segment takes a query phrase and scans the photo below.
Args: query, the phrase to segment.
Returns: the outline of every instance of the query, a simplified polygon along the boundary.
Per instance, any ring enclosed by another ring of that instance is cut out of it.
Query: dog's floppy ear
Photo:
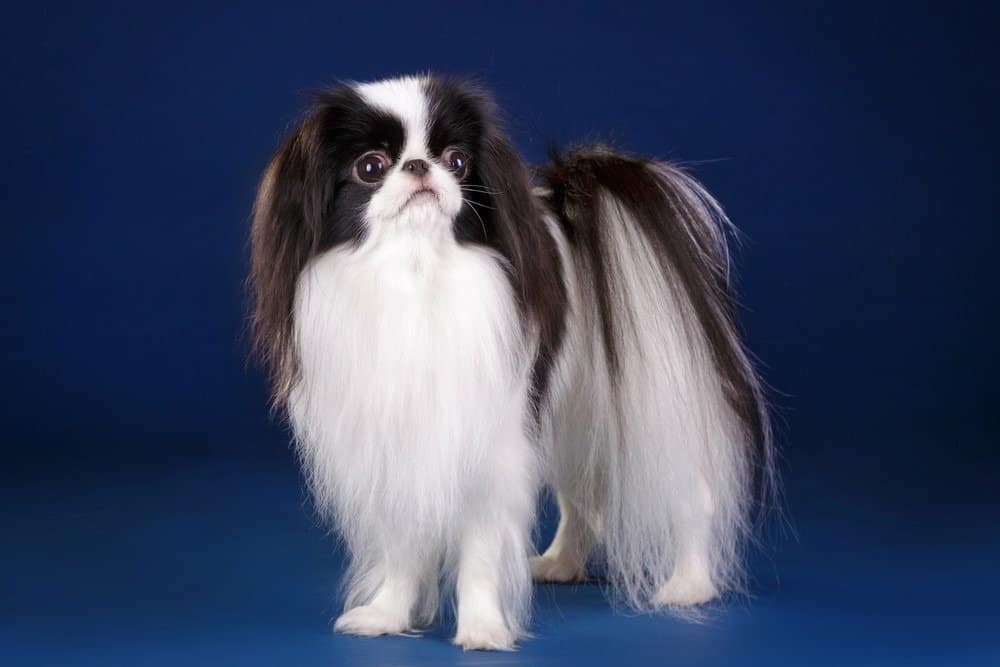
[[[313,111],[285,141],[270,162],[262,178],[256,198],[251,236],[251,269],[248,282],[252,306],[252,335],[254,351],[268,372],[276,406],[284,401],[298,371],[294,346],[293,312],[297,279],[308,261],[317,251],[322,235],[323,223],[333,203],[336,183],[320,131],[323,108]]]
[[[542,213],[532,191],[531,174],[499,126],[491,119],[487,126],[481,147],[482,155],[479,167],[480,178],[492,198],[492,227],[493,243],[510,264],[513,290],[523,315],[534,327],[540,343],[532,380],[532,400],[536,409],[539,398],[545,394],[549,373],[564,335],[567,296],[558,249],[552,236],[546,228]]]

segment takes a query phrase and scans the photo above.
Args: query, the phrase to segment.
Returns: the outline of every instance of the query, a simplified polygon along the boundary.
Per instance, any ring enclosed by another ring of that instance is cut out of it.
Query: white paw
[[[653,595],[651,600],[652,604],[659,607],[672,606],[692,606],[705,603],[718,596],[718,591],[712,583],[706,573],[694,575],[676,573]]]
[[[390,634],[401,634],[409,631],[409,619],[404,615],[372,605],[363,605],[351,609],[343,613],[334,623],[334,632],[363,636],[376,636]]]
[[[548,582],[557,583],[565,583],[586,580],[585,568],[574,560],[552,556],[545,554],[530,558],[530,566],[533,580],[542,583]]]
[[[480,619],[472,621],[461,621],[456,635],[452,642],[464,650],[503,650],[507,651],[514,650],[516,638],[513,632],[501,621],[488,621]]]

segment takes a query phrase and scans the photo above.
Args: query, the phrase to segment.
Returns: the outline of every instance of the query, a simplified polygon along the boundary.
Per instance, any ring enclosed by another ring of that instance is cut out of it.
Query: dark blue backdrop
[[[549,142],[610,137],[629,150],[690,162],[748,237],[739,262],[744,326],[779,396],[788,509],[798,537],[776,536],[754,562],[756,599],[728,606],[707,626],[611,615],[593,587],[539,589],[534,639],[514,659],[539,664],[602,662],[621,655],[636,663],[909,662],[987,662],[1000,658],[995,622],[998,494],[995,242],[997,235],[997,12],[968,5],[777,3],[717,2],[649,5],[422,3],[223,3],[157,8],[139,3],[7,7],[2,30],[2,302],[3,548],[0,554],[0,661],[153,664],[329,664],[478,662],[445,646],[447,628],[435,629],[428,640],[358,640],[328,635],[339,561],[305,504],[284,430],[267,419],[262,377],[245,363],[243,281],[250,202],[260,169],[313,88],[344,78],[363,80],[426,69],[481,77],[509,112],[511,134],[527,157],[540,160]]]

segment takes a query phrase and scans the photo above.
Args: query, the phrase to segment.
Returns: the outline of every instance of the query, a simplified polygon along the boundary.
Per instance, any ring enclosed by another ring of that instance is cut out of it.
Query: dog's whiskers
[[[465,191],[481,193],[493,195],[497,195],[502,194],[501,192],[489,189],[484,186],[472,185],[459,185],[460,189]]]
[[[467,199],[466,200],[463,196],[462,200],[470,205],[470,208],[479,220],[480,221],[484,236],[485,239],[488,235],[484,221],[479,213],[475,208],[476,204]]]

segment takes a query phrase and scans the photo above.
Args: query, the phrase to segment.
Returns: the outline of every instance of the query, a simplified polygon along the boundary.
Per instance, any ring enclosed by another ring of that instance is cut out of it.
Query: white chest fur
[[[463,501],[464,486],[478,483],[471,471],[486,464],[500,428],[522,409],[528,372],[519,322],[508,281],[498,258],[484,249],[432,241],[414,233],[352,249],[334,249],[311,262],[299,279],[295,317],[302,378],[291,394],[290,411],[296,436],[318,498],[350,530],[354,515],[378,515],[391,529],[448,524],[448,513]]]

